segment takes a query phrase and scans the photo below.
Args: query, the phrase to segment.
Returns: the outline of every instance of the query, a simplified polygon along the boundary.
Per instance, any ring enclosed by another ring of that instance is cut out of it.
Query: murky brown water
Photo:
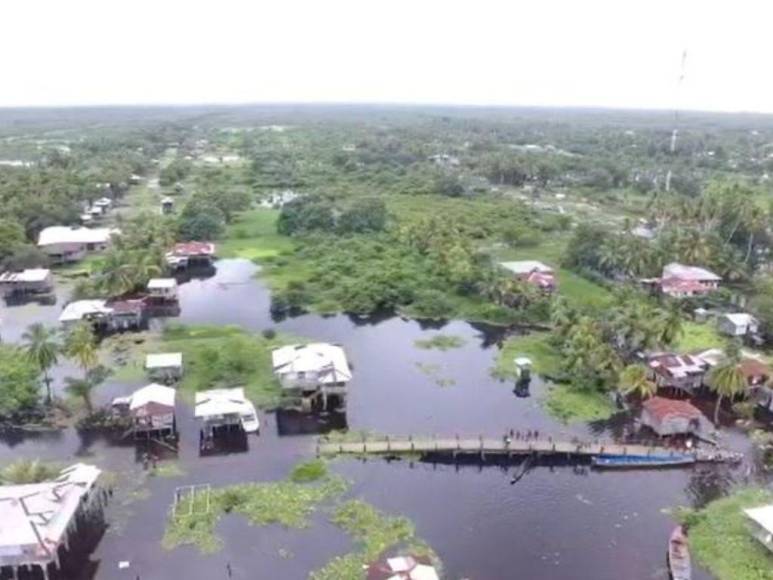
[[[190,547],[167,552],[159,545],[175,486],[202,483],[215,485],[284,478],[295,463],[314,455],[314,432],[339,426],[396,434],[499,434],[508,429],[534,429],[557,436],[613,437],[633,428],[629,417],[619,416],[607,422],[564,426],[546,415],[537,403],[546,386],[535,377],[528,398],[515,397],[512,386],[492,378],[489,372],[497,351],[497,331],[459,321],[444,325],[441,332],[464,337],[465,346],[445,352],[416,349],[414,342],[439,330],[394,317],[377,320],[306,315],[277,322],[270,320],[268,291],[252,276],[256,268],[247,261],[220,261],[216,276],[186,282],[180,289],[182,323],[239,324],[255,332],[270,327],[315,339],[343,343],[354,368],[347,414],[311,419],[290,414],[261,416],[262,435],[249,437],[245,451],[205,457],[198,454],[198,431],[189,408],[180,404],[177,421],[181,436],[179,462],[186,475],[172,479],[154,478],[143,484],[133,445],[117,445],[100,437],[85,439],[73,430],[32,435],[6,434],[0,440],[0,463],[21,456],[94,461],[124,478],[110,510],[112,524],[90,559],[72,578],[140,580],[226,578],[226,564],[230,562],[234,579],[300,579],[351,548],[349,538],[318,513],[309,529],[288,531],[278,526],[252,527],[236,516],[223,519],[218,531],[226,543],[222,552],[205,557]],[[601,473],[573,463],[539,464],[515,485],[510,485],[513,466],[450,465],[341,459],[332,468],[353,481],[351,493],[393,514],[403,514],[415,522],[418,534],[432,545],[444,562],[448,577],[479,580],[564,578],[602,580],[666,578],[665,545],[674,523],[662,510],[679,504],[699,505],[723,492],[744,473],[744,467],[707,466],[690,469]],[[39,321],[54,324],[64,302],[55,305],[3,308],[4,340],[16,340],[28,323]],[[99,395],[106,401],[137,386],[112,382]],[[746,439],[729,429],[724,437],[735,448],[746,448]],[[126,490],[140,490],[135,501],[126,502]],[[131,561],[129,570],[117,569],[121,560]],[[65,368],[56,373],[58,377],[74,370]],[[450,378],[455,384],[440,386]]]

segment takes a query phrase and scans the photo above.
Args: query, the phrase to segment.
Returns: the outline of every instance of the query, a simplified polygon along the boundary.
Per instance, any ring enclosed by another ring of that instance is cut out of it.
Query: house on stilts
[[[346,405],[347,385],[353,377],[344,351],[341,346],[323,343],[289,345],[277,348],[272,351],[273,371],[283,388],[287,399],[296,403],[303,411],[309,411],[315,408],[328,409],[331,399],[336,401],[341,409]]]
[[[42,572],[42,577],[47,580],[50,573],[61,567],[60,559],[87,528],[96,524],[104,525],[104,509],[108,496],[98,483],[102,471],[92,465],[76,464],[61,471],[57,479],[38,483],[0,486],[0,576],[5,577],[4,573],[10,570],[10,578],[17,578],[22,572],[35,573],[36,568]]]
[[[112,405],[114,412],[119,416],[128,416],[131,420],[131,428],[135,438],[160,439],[176,436],[175,402],[176,394],[175,389],[162,385],[153,383],[136,391],[129,396],[114,399]]]

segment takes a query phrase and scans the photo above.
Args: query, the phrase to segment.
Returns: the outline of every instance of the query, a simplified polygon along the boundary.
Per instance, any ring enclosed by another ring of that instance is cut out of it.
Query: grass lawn
[[[551,334],[546,332],[536,332],[530,334],[508,338],[504,343],[498,355],[492,374],[498,378],[509,379],[515,378],[516,374],[514,359],[519,356],[526,356],[532,360],[534,372],[540,375],[551,376],[555,377],[561,374],[561,355],[549,341]]]
[[[226,258],[242,258],[250,260],[259,260],[267,258],[272,258],[294,251],[295,243],[290,237],[278,234],[276,230],[276,222],[279,214],[279,210],[267,209],[255,209],[244,213],[237,217],[236,221],[227,227],[224,238],[218,242],[218,256]]]
[[[551,415],[564,422],[606,420],[615,412],[615,408],[610,398],[604,393],[598,391],[583,389],[567,384],[562,384],[551,387],[548,395],[542,404]]]
[[[184,370],[180,389],[190,394],[212,388],[244,387],[246,396],[260,407],[271,408],[279,404],[281,397],[281,388],[272,371],[271,349],[292,341],[289,337],[278,335],[272,339],[250,334],[236,326],[186,326],[180,325],[168,327],[162,336],[161,347],[167,352],[183,352]]]
[[[698,512],[689,512],[684,518],[689,525],[689,538],[693,556],[715,576],[720,580],[773,580],[773,555],[750,534],[749,522],[742,509],[761,506],[773,502],[773,491],[752,488],[738,491],[729,496],[712,502]]]
[[[690,321],[686,321],[683,325],[683,333],[674,348],[679,352],[691,352],[715,348],[723,348],[727,342],[725,338],[717,332],[716,327],[710,323],[698,323]]]
[[[136,341],[137,335],[132,335],[133,340],[124,339],[120,336],[108,338],[103,344],[100,354],[101,360],[115,370],[113,376],[116,380],[137,381],[145,377],[144,362],[146,354],[154,352],[179,352],[183,353],[184,373],[179,389],[181,393],[192,399],[195,392],[212,388],[243,387],[248,398],[261,408],[273,408],[281,402],[281,389],[273,374],[270,356],[271,349],[294,341],[290,336],[278,335],[271,339],[249,333],[237,326],[197,326],[171,325],[161,334],[145,333],[141,342]],[[123,362],[119,365],[115,363],[119,359]]]

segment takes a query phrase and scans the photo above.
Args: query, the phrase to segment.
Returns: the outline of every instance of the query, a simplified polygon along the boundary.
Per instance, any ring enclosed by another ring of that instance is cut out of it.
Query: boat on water
[[[669,569],[672,580],[691,580],[691,561],[687,537],[683,530],[682,526],[677,526],[673,531],[669,539],[668,546],[668,561]]]
[[[658,468],[688,465],[696,462],[696,458],[692,455],[688,454],[648,455],[620,455],[607,454],[592,457],[592,467],[610,469]]]

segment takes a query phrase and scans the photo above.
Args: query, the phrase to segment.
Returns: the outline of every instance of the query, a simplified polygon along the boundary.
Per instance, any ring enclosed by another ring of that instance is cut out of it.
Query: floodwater
[[[253,331],[273,328],[307,338],[341,343],[346,349],[354,371],[346,414],[312,419],[291,414],[261,414],[261,436],[251,436],[242,451],[199,457],[198,432],[189,407],[178,404],[178,426],[181,437],[178,464],[185,473],[177,478],[146,478],[138,464],[135,446],[98,437],[85,438],[72,430],[27,435],[5,434],[0,440],[0,463],[20,457],[92,461],[120,476],[109,512],[110,526],[89,559],[62,577],[74,579],[161,580],[175,577],[196,580],[227,578],[226,566],[230,564],[234,579],[301,579],[333,558],[353,549],[347,536],[326,521],[324,509],[314,515],[312,527],[289,531],[279,526],[253,527],[237,516],[224,517],[217,529],[225,547],[214,555],[201,555],[194,547],[165,552],[160,543],[176,486],[195,484],[218,485],[284,478],[296,462],[313,457],[316,432],[347,426],[351,429],[394,434],[497,435],[510,429],[535,430],[558,437],[610,438],[624,436],[634,425],[624,414],[606,422],[565,426],[546,415],[538,404],[547,387],[535,376],[527,398],[514,396],[513,385],[490,377],[501,331],[457,321],[442,325],[428,325],[393,317],[366,319],[341,315],[326,317],[307,315],[276,321],[271,320],[269,293],[254,275],[257,267],[243,260],[219,261],[216,275],[188,281],[180,287],[181,323],[237,324]],[[349,495],[361,498],[394,515],[403,515],[414,521],[418,535],[436,549],[449,579],[666,579],[666,541],[675,523],[663,510],[679,505],[702,505],[742,479],[747,467],[703,466],[692,469],[615,473],[591,471],[586,465],[558,462],[537,465],[514,485],[510,483],[515,466],[438,464],[404,461],[338,459],[332,468],[353,482]],[[3,308],[4,340],[15,340],[31,321],[54,324],[63,304]],[[416,348],[413,341],[441,332],[460,336],[467,342],[460,348],[443,352]],[[129,392],[138,385],[109,382],[101,391],[101,401]],[[727,428],[723,441],[736,448],[745,449],[746,439]],[[693,577],[699,580],[710,577],[698,570]],[[129,562],[129,568],[118,569],[121,561]],[[55,373],[59,379],[72,368]]]

